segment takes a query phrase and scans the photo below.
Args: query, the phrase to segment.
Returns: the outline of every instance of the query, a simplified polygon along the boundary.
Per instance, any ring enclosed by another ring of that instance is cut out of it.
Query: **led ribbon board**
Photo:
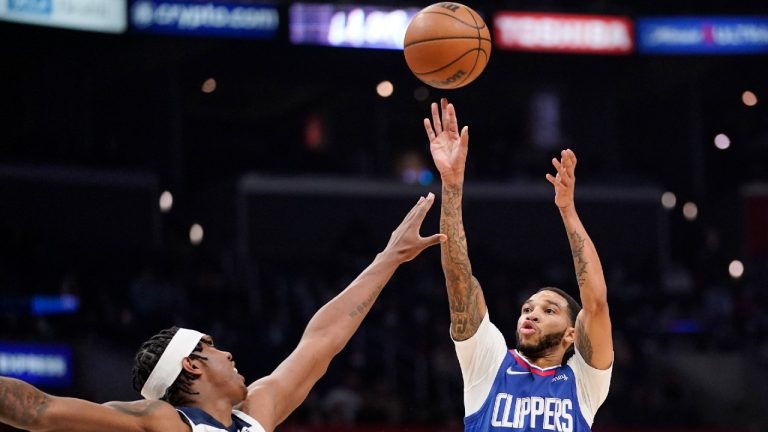
[[[503,11],[494,16],[495,38],[495,45],[502,49],[521,51],[570,53],[575,54],[629,54],[633,52],[634,46],[631,20],[627,17],[617,16],[514,12]]]
[[[170,0],[134,0],[131,5],[130,12],[131,29],[137,32],[186,36],[203,36],[270,39],[276,36],[279,25],[279,13],[275,6],[266,4],[240,3],[227,1],[201,2]]]
[[[420,8],[400,8],[354,5],[295,3],[290,8],[289,30],[291,43],[297,44],[320,45],[324,46],[384,49],[402,49],[405,32],[410,20],[419,12]]]
[[[662,18],[641,18],[637,20],[637,32],[638,52],[645,54],[749,54],[768,53],[768,17],[664,17]]]
[[[0,20],[44,26],[110,33],[123,33],[127,27],[126,8],[126,0],[0,0]]]

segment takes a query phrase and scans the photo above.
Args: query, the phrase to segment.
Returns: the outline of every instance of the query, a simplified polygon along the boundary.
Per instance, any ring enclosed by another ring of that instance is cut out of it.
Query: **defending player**
[[[386,247],[362,273],[343,291],[319,310],[310,321],[296,349],[269,375],[246,387],[243,377],[238,374],[232,355],[215,347],[210,337],[192,330],[173,328],[165,330],[144,343],[137,354],[134,369],[134,385],[147,400],[131,402],[112,402],[101,405],[78,399],[51,396],[19,380],[0,377],[0,422],[29,431],[128,432],[213,432],[217,431],[244,432],[271,431],[299,406],[314,385],[324,374],[332,358],[342,350],[369,311],[382,289],[400,265],[415,258],[422,250],[446,239],[445,235],[437,234],[422,239],[419,234],[420,226],[435,197],[431,192],[426,199],[422,197],[392,234]]]
[[[562,151],[560,160],[552,159],[557,174],[545,176],[555,189],[555,202],[560,212],[571,247],[582,306],[561,289],[546,287],[531,295],[522,306],[516,329],[517,349],[508,351],[502,333],[490,322],[482,290],[471,269],[463,225],[461,204],[469,134],[466,125],[460,133],[454,106],[442,98],[439,113],[437,104],[432,103],[432,121],[423,119],[432,155],[442,179],[441,231],[449,236],[441,246],[442,263],[448,291],[451,320],[451,332],[464,378],[465,431],[589,431],[596,412],[607,396],[612,369],[613,349],[605,282],[597,252],[576,212],[574,198],[576,157],[570,149]]]

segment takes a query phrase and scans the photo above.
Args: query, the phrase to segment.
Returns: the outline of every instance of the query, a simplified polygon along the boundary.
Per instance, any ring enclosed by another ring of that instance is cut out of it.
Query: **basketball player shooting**
[[[213,432],[218,431],[241,432],[258,432],[271,431],[302,403],[315,383],[323,376],[333,357],[342,350],[361,323],[385,285],[400,265],[415,258],[426,248],[446,240],[446,235],[437,234],[424,238],[419,235],[419,229],[434,200],[434,195],[430,193],[426,198],[422,197],[393,232],[386,247],[360,275],[344,290],[320,309],[310,321],[296,349],[270,374],[246,387],[244,377],[238,374],[233,357],[230,353],[216,347],[211,337],[193,330],[173,328],[162,331],[143,344],[135,358],[133,384],[146,400],[130,402],[111,402],[101,405],[79,399],[51,396],[22,381],[0,377],[0,422],[28,431],[129,432]]]
[[[556,204],[562,218],[571,248],[581,300],[581,306],[569,295],[558,288],[546,287],[531,295],[522,306],[516,329],[517,349],[508,350],[502,333],[490,321],[482,290],[471,269],[462,217],[462,201],[465,164],[468,151],[469,130],[466,126],[460,131],[454,106],[442,98],[439,106],[431,104],[432,120],[424,119],[432,156],[442,178],[442,196],[440,230],[449,237],[440,247],[449,300],[452,336],[462,372],[464,385],[465,431],[535,431],[554,430],[562,432],[590,431],[596,411],[607,397],[612,369],[613,349],[605,280],[596,250],[576,212],[574,200],[576,157],[571,150],[561,151],[561,158],[551,160],[557,175],[546,174],[546,178],[554,187]]]

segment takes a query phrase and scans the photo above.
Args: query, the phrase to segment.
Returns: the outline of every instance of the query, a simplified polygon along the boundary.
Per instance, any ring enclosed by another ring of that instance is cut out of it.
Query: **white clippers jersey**
[[[602,370],[595,369],[588,365],[578,351],[563,365],[542,369],[530,363],[516,350],[507,350],[503,334],[490,322],[487,313],[476,334],[467,340],[455,343],[464,381],[465,419],[465,432],[532,432],[536,431],[579,432],[589,432],[596,412],[606,398],[609,388],[612,369]]]

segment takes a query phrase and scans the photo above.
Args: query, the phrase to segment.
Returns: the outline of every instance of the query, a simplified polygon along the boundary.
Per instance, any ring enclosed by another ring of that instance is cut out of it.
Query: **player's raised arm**
[[[466,340],[475,334],[486,312],[486,306],[483,294],[477,279],[473,276],[467,248],[467,244],[462,217],[462,202],[465,164],[468,151],[469,134],[467,125],[459,132],[458,122],[454,106],[442,98],[440,105],[440,114],[436,103],[432,103],[432,122],[425,118],[424,124],[430,143],[430,149],[434,161],[442,179],[442,196],[440,230],[448,236],[448,240],[441,244],[441,260],[447,286],[451,319],[451,333],[453,338],[458,341]]]
[[[386,247],[360,275],[343,291],[321,308],[310,321],[296,349],[275,370],[272,374],[251,384],[247,399],[240,408],[258,420],[268,432],[284,420],[307,396],[312,387],[325,373],[333,357],[343,349],[373,305],[385,285],[400,265],[414,258],[426,248],[445,240],[445,235],[437,234],[424,238],[419,235],[420,226],[435,199],[431,192],[426,199],[422,197],[393,232]]]
[[[114,402],[102,405],[79,399],[58,397],[47,394],[24,382],[10,378],[0,377],[0,422],[23,430],[45,432],[71,431],[86,432],[100,432],[105,430],[119,432],[152,432],[156,431],[187,432],[186,426],[181,422],[174,408],[166,402],[158,401]]]
[[[579,218],[575,208],[574,199],[576,156],[572,150],[563,150],[559,161],[555,157],[552,162],[556,170],[556,176],[547,173],[546,178],[555,188],[555,202],[559,209],[568,237],[572,253],[580,294],[582,309],[577,318],[575,346],[589,366],[599,369],[606,369],[611,366],[613,358],[612,334],[607,297],[607,289],[600,261],[596,249]]]

